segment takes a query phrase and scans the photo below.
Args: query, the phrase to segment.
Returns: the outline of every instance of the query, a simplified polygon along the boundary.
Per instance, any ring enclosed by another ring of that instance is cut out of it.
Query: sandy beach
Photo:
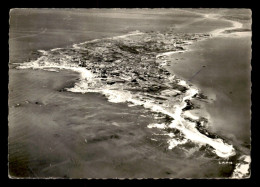
[[[189,10],[167,10],[155,12],[148,10],[133,9],[126,12],[119,10],[115,13],[111,10],[91,10],[87,11],[60,10],[55,13],[47,9],[39,11],[32,10],[25,15],[22,9],[14,12],[11,18],[10,39],[9,88],[9,173],[11,177],[106,178],[213,178],[230,177],[236,165],[231,163],[236,157],[225,163],[207,150],[203,152],[190,143],[183,147],[167,150],[166,138],[162,137],[160,142],[154,138],[154,134],[161,133],[160,129],[146,127],[157,122],[152,111],[141,106],[135,106],[129,107],[127,103],[112,103],[103,95],[96,93],[75,93],[66,91],[65,88],[72,88],[79,80],[79,73],[67,70],[59,70],[59,72],[51,72],[42,70],[16,69],[19,63],[40,57],[35,51],[66,47],[78,43],[90,40],[117,36],[138,30],[141,32],[164,31],[171,28],[174,33],[208,33],[220,28],[232,27],[231,22],[223,19],[213,19],[203,15],[210,11]],[[167,68],[173,74],[198,87],[213,102],[202,104],[202,109],[210,115],[208,131],[217,134],[233,145],[240,154],[250,155],[250,70],[251,43],[250,36],[244,37],[217,37],[194,42],[185,53],[177,53],[172,56],[172,62]],[[234,19],[239,14],[222,10],[221,15]],[[250,29],[248,22],[243,16],[243,28]],[[47,19],[56,18],[51,21],[39,22],[43,16]],[[197,76],[192,76],[205,66]],[[244,10],[243,14],[248,16],[248,11]]]

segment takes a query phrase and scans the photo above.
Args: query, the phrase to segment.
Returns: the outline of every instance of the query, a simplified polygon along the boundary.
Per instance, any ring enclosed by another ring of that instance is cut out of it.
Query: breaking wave
[[[193,100],[201,100],[205,99],[199,89],[174,75],[172,75],[164,68],[167,64],[167,57],[186,50],[185,46],[190,45],[195,40],[201,40],[210,36],[207,34],[180,34],[174,35],[170,33],[163,34],[159,33],[144,33],[136,31],[122,36],[93,40],[74,45],[70,48],[57,48],[47,51],[39,50],[40,54],[36,60],[20,64],[17,69],[40,69],[48,71],[71,70],[79,73],[80,77],[78,82],[71,88],[66,88],[67,91],[78,93],[96,92],[105,95],[110,102],[117,103],[128,103],[129,107],[133,106],[140,105],[159,115],[159,119],[169,119],[157,124],[149,124],[147,128],[157,128],[170,138],[167,141],[169,150],[188,142],[192,142],[200,146],[209,146],[211,151],[220,158],[227,159],[237,154],[234,147],[218,136],[209,136],[207,129],[207,122],[211,120],[191,113],[194,108]],[[247,166],[239,163],[234,171],[233,178],[241,177]],[[110,60],[111,54],[114,59]],[[148,44],[150,49],[146,48]],[[160,47],[167,46],[163,49]],[[137,60],[139,64],[135,64]]]

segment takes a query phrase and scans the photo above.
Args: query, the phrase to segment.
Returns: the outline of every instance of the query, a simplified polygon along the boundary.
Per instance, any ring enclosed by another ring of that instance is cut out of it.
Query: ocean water
[[[203,90],[205,94],[216,100],[213,105],[208,105],[208,110],[212,113],[214,117],[219,118],[216,116],[225,116],[221,122],[220,121],[211,128],[217,128],[217,126],[222,124],[222,128],[223,133],[232,133],[239,139],[247,144],[248,144],[250,135],[250,102],[251,84],[250,80],[251,66],[251,40],[249,35],[245,37],[225,38],[215,38],[199,42],[195,44],[190,51],[184,54],[175,55],[175,61],[171,68],[177,75],[181,74],[183,78],[198,86]],[[201,70],[194,78],[190,78],[200,70]],[[225,120],[229,125],[223,125]],[[226,107],[221,110],[218,109],[224,106]],[[190,66],[187,68],[188,63]],[[202,66],[206,66],[203,69]]]
[[[131,81],[131,76],[119,69],[120,77],[125,81],[108,85],[96,71],[93,64],[82,67],[81,62],[85,52],[95,48],[105,52],[121,41],[130,40],[136,42],[148,39],[155,35],[160,40],[164,32],[153,33],[136,31],[120,36],[88,41],[63,48],[56,48],[49,50],[39,50],[39,55],[36,59],[22,63],[17,66],[18,71],[29,69],[50,71],[58,74],[62,71],[67,70],[79,73],[79,78],[72,86],[63,88],[65,92],[69,92],[70,96],[77,97],[96,93],[103,98],[103,102],[112,103],[108,104],[116,108],[125,108],[125,113],[110,112],[103,107],[95,108],[86,118],[86,125],[84,122],[79,128],[84,135],[83,142],[71,141],[71,147],[75,146],[75,159],[58,159],[50,166],[38,172],[36,176],[45,177],[99,178],[199,178],[248,177],[249,173],[250,156],[249,149],[240,148],[244,139],[248,145],[248,134],[244,134],[247,139],[240,138],[241,131],[233,132],[235,125],[225,126],[217,124],[223,114],[216,114],[221,106],[227,105],[220,96],[224,93],[223,88],[218,88],[211,84],[215,91],[207,87],[207,81],[198,80],[199,75],[190,80],[190,73],[200,65],[207,61],[206,67],[212,64],[217,66],[222,64],[218,61],[212,61],[212,56],[221,57],[223,65],[230,56],[223,55],[226,50],[232,48],[232,45],[221,46],[222,39],[213,34],[223,34],[219,31],[209,35],[186,35],[176,34],[165,37],[182,38],[184,49],[163,53],[159,52],[151,58],[156,62],[151,71],[156,71],[173,68],[167,76],[162,76],[161,83],[167,87],[159,92],[149,92],[137,90],[136,86],[126,83]],[[190,50],[195,53],[191,55],[203,60],[195,66],[175,63],[176,58],[186,58],[181,55],[190,54]],[[204,49],[203,58],[197,56],[201,55],[201,51],[192,50],[189,46],[195,46],[197,42]],[[146,82],[140,81],[140,88],[146,88],[147,82],[159,81],[158,78],[147,78]],[[226,85],[225,81],[230,80],[229,76],[225,80],[217,79],[214,83],[218,85]],[[234,103],[238,103],[242,95],[247,94],[243,92],[234,99]],[[215,40],[221,50],[216,47],[211,49],[206,45],[213,45]],[[247,83],[248,74],[240,73],[246,77],[237,76]],[[109,120],[112,126],[104,128],[104,122]],[[230,29],[241,26],[232,22]],[[70,167],[70,171],[63,172],[62,168]],[[239,89],[247,90],[249,84],[245,84],[243,88]],[[128,53],[121,53],[127,57],[122,60],[128,60]],[[248,124],[249,120],[247,115],[244,124]],[[106,77],[107,81],[113,81],[112,77]],[[100,114],[98,118],[94,118],[98,110]],[[127,64],[120,64],[124,68],[128,68]],[[215,67],[210,71],[222,70]],[[250,102],[246,97],[243,104]],[[118,121],[122,115],[126,115],[126,117]],[[143,53],[144,57],[150,58],[150,56]],[[241,108],[234,106],[230,111],[236,107],[237,111]],[[68,131],[64,130],[64,135],[68,135]],[[203,41],[194,41],[194,37],[198,39]],[[76,149],[78,143],[81,149]],[[236,38],[236,42],[243,41]],[[102,112],[106,118],[102,119]],[[235,124],[232,118],[228,119]],[[129,63],[130,69],[134,67]],[[241,66],[245,63],[242,59]],[[235,134],[233,139],[230,134]],[[216,75],[222,75],[217,71]],[[237,112],[229,116],[235,116]],[[242,125],[248,130],[248,126]],[[250,54],[247,54],[247,61]],[[238,67],[237,72],[242,68]],[[209,75],[214,74],[209,71]],[[235,42],[229,39],[231,43]],[[246,109],[242,112],[246,113]]]

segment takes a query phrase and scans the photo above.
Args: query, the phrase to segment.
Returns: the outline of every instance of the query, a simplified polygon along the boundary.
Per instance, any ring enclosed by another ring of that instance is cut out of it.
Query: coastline
[[[117,104],[108,102],[106,98],[98,93],[76,94],[71,92],[63,91],[63,88],[72,87],[78,78],[78,73],[64,70],[58,73],[40,70],[18,70],[12,69],[9,73],[13,77],[10,81],[9,94],[9,141],[9,176],[12,178],[43,178],[48,177],[57,178],[106,177],[120,176],[120,170],[116,170],[109,172],[99,170],[103,166],[109,170],[115,164],[120,164],[122,157],[129,154],[136,154],[136,148],[132,147],[134,137],[136,142],[139,144],[146,140],[147,130],[146,126],[155,121],[149,112],[139,107],[133,107],[129,108],[126,104]],[[114,162],[104,165],[105,159],[104,154]],[[111,150],[116,149],[115,155],[111,155]],[[154,145],[148,145],[147,153]],[[103,142],[106,140],[108,141],[104,146]],[[156,168],[161,167],[158,162]],[[164,172],[160,176],[167,176]],[[83,164],[88,169],[83,169]]]
[[[202,91],[203,91],[203,90],[202,89]],[[176,116],[175,115],[175,117],[176,117]]]
[[[210,32],[212,37],[199,41],[188,47],[187,53],[175,54],[172,57],[173,63],[167,69],[187,81],[201,89],[213,102],[202,104],[202,108],[207,111],[210,117],[209,128],[210,131],[224,136],[234,145],[236,150],[243,155],[238,159],[245,160],[245,165],[237,164],[237,165],[231,178],[239,178],[250,174],[250,162],[251,164],[250,151],[250,124],[251,115],[249,110],[250,106],[250,80],[246,80],[250,77],[251,66],[247,67],[241,65],[234,69],[232,66],[223,66],[230,72],[235,71],[229,76],[225,76],[225,69],[217,68],[223,65],[215,66],[215,70],[211,69],[209,74],[206,75],[207,79],[202,78],[209,69],[210,63],[218,64],[217,60],[211,60],[219,57],[217,56],[224,53],[226,46],[226,49],[238,48],[235,46],[244,46],[244,49],[239,49],[240,56],[234,59],[230,56],[239,53],[234,50],[234,52],[226,57],[220,60],[221,64],[227,59],[233,61],[238,61],[240,64],[246,61],[250,62],[251,56],[251,41],[248,39],[251,38],[251,32],[245,31],[240,32],[239,29],[243,28],[243,24],[236,21],[225,20],[232,23],[233,27],[227,27],[215,30]],[[233,81],[233,88],[243,81],[243,88],[235,91],[229,86],[221,88],[216,84],[214,84],[214,79],[218,79],[213,76],[216,70],[216,75],[222,75],[219,71],[223,71],[223,76],[225,81],[230,81],[234,76],[238,76],[238,71],[241,80]],[[241,122],[234,119],[234,116],[238,116],[243,115],[245,120]],[[213,19],[217,19],[216,15],[211,16],[205,15]],[[240,70],[244,68],[246,68],[241,75]],[[226,110],[223,111],[223,106],[228,106]],[[224,122],[222,116],[226,116]],[[203,76],[198,75],[198,73],[203,74]],[[234,32],[225,32],[230,30]],[[235,97],[232,98],[232,92]],[[237,127],[243,127],[242,130]],[[194,74],[190,74],[193,70]],[[222,125],[226,123],[230,125]],[[231,92],[226,90],[231,89]],[[237,126],[232,124],[237,123]],[[242,50],[244,53],[240,54]],[[249,103],[247,107],[244,106]],[[194,76],[195,78],[191,80]],[[229,45],[225,46],[228,43]]]
[[[117,76],[125,77],[124,79],[129,82],[126,87],[122,83],[117,81],[111,86],[108,85],[110,79],[114,77],[114,68],[104,62],[101,61],[97,69],[94,61],[88,60],[88,63],[81,65],[81,60],[79,60],[79,65],[84,67],[78,67],[73,60],[76,57],[66,55],[72,50],[82,50],[86,53],[90,54],[87,47],[89,43],[90,45],[91,54],[94,48],[92,43],[100,45],[100,40],[94,40],[91,42],[82,43],[76,46],[74,44],[72,49],[65,49],[60,51],[60,57],[56,51],[52,50],[48,52],[44,51],[40,51],[43,55],[34,61],[21,64],[18,68],[21,69],[28,69],[28,68],[49,70],[49,68],[67,69],[81,73],[80,74],[80,81],[72,88],[66,89],[69,91],[79,93],[96,92],[101,93],[107,97],[109,102],[120,103],[129,103],[136,105],[140,105],[151,110],[151,111],[161,113],[173,119],[169,124],[164,125],[163,129],[171,128],[175,128],[180,131],[179,135],[186,139],[204,146],[208,145],[213,148],[213,152],[222,158],[227,158],[235,155],[236,154],[232,146],[224,142],[224,140],[219,138],[210,138],[207,131],[202,127],[197,127],[197,124],[203,123],[201,122],[200,116],[194,116],[189,113],[185,115],[185,110],[188,105],[187,101],[191,101],[193,97],[198,94],[198,89],[191,87],[184,81],[174,77],[174,73],[171,77],[168,72],[162,69],[158,69],[157,64],[158,62],[160,67],[161,60],[161,56],[156,55],[159,61],[156,60],[155,65],[146,62],[139,68],[130,69],[130,72],[126,71],[124,64],[119,64],[122,66],[120,70],[117,68]],[[147,41],[151,36],[138,32],[113,38],[104,39],[103,45],[104,45],[106,50],[107,41],[109,45],[115,39],[124,39],[133,36],[140,40],[140,37]],[[165,93],[164,95],[161,91],[162,96],[166,98],[164,102],[159,102],[156,100],[149,98],[146,92],[153,94],[157,97],[157,91],[160,97],[160,91],[162,86]],[[184,40],[189,42],[189,40],[197,40],[206,36],[203,34],[186,36],[180,35],[180,41]],[[167,142],[170,144],[169,149],[171,149],[179,144],[183,144],[183,140],[176,140],[173,138]],[[187,43],[182,41],[180,46],[173,46],[175,51],[179,49],[183,50],[182,46]],[[172,96],[168,94],[168,93],[173,91],[179,93],[180,97]],[[155,71],[159,72],[154,74],[157,76],[147,81],[147,77],[153,77],[153,74],[147,74]],[[128,90],[136,89],[137,87],[142,86],[138,89],[144,90],[136,93]],[[159,79],[162,79],[161,83],[165,85],[157,85]],[[109,55],[102,58],[106,59],[111,58]],[[133,74],[137,74],[137,78],[133,78]],[[169,105],[173,97],[173,105]],[[101,55],[110,54],[109,51]],[[152,46],[147,49],[150,51],[153,47]],[[104,46],[98,47],[99,51]],[[118,87],[118,83],[120,83],[121,88]],[[55,56],[51,55],[54,51]],[[165,56],[165,52],[163,55],[162,60]],[[133,57],[130,53],[130,59]],[[111,73],[109,73],[109,66],[110,68]],[[159,73],[160,77],[156,78]],[[97,55],[101,52],[97,51]],[[57,58],[59,62],[55,62]],[[171,89],[172,85],[175,89]],[[172,44],[169,42],[168,46]],[[149,69],[149,72],[145,72]]]

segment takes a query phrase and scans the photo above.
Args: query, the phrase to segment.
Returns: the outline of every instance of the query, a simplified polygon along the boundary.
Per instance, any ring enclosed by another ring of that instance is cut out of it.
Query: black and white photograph
[[[10,179],[233,179],[249,179],[251,174],[251,100],[252,10],[245,8],[14,8],[9,11],[8,134],[8,175]]]

